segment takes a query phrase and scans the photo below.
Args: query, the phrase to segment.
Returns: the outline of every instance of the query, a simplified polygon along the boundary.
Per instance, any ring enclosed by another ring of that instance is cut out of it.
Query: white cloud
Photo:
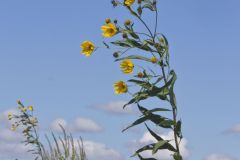
[[[50,128],[55,132],[62,132],[61,127],[58,125],[61,124],[63,126],[66,131],[71,132],[99,132],[103,130],[103,128],[93,120],[88,118],[78,117],[71,123],[67,123],[66,120],[62,119],[63,118],[58,118],[51,123]]]
[[[156,143],[156,141],[154,137],[148,132],[145,132],[141,139],[137,140],[131,142],[130,147],[129,145],[131,153],[133,153],[138,149],[148,144],[155,143]],[[153,157],[157,159],[165,160],[169,160],[173,158],[171,158],[172,152],[171,152],[167,150],[163,150],[159,151],[155,154],[153,156],[151,151],[145,151],[141,153],[142,156],[147,158],[149,157]],[[184,138],[183,138],[180,145],[180,151],[184,159],[188,158],[190,153],[189,154],[189,150],[187,148],[187,140]],[[174,133],[171,131],[165,134],[159,134],[163,139],[168,140],[174,139]],[[174,142],[173,141],[169,142],[174,146]]]
[[[67,122],[62,118],[57,118],[59,119],[55,119],[50,125],[51,130],[53,130],[55,132],[62,132],[62,130],[60,126],[60,124],[63,128],[67,129]]]
[[[225,133],[240,133],[240,124],[237,124],[227,130],[226,129]]]
[[[98,105],[94,106],[94,108],[105,111],[105,112],[113,114],[120,115],[132,114],[134,113],[132,109],[132,106],[130,105],[126,106],[123,110],[123,106],[128,102],[122,101],[118,101],[114,102],[110,102],[106,104]]]
[[[87,159],[92,160],[125,160],[124,156],[117,151],[113,149],[106,146],[105,144],[92,141],[86,140],[83,141],[84,150],[86,154]],[[79,147],[78,143],[79,139],[74,138],[73,141],[73,145],[78,155],[79,153]],[[69,147],[70,153],[71,156],[72,152],[71,154],[72,149],[72,143]],[[61,145],[59,145],[60,150],[63,151],[64,151],[63,146]],[[61,142],[62,141],[58,140],[58,144],[61,144]],[[53,146],[55,146],[55,144],[53,141]]]
[[[98,132],[102,131],[102,127],[99,126],[101,125],[99,125],[94,121],[90,119],[86,118],[82,118],[78,117],[80,118],[75,119],[74,123],[70,126],[70,130],[72,131],[79,132]]]
[[[209,155],[203,160],[236,160],[238,159],[228,156],[229,155],[219,154],[214,153]]]
[[[11,130],[9,129],[5,129],[7,128],[0,130],[0,159],[10,159],[21,158],[28,159],[26,158],[32,159],[32,155],[31,154],[27,152],[30,148],[30,146],[26,146],[21,142],[24,140],[22,134],[16,131],[16,132],[9,131]]]
[[[107,160],[124,160],[123,156],[120,153],[113,149],[107,147],[105,144],[93,142],[94,141],[83,141],[86,152],[87,158],[93,160],[100,160],[98,159]]]

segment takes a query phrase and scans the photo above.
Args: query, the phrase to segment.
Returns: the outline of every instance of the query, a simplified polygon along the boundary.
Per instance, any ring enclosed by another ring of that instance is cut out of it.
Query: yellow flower
[[[94,50],[95,48],[94,44],[92,42],[88,41],[84,41],[81,45],[80,47],[83,49],[82,51],[82,55],[83,54],[87,56],[90,56]]]
[[[11,131],[16,131],[17,126],[16,126],[13,124],[11,128]]]
[[[11,114],[13,113],[8,113],[8,120],[11,120],[13,115]]]
[[[101,27],[102,32],[103,31],[102,35],[105,37],[109,37],[108,38],[113,36],[117,33],[117,29],[115,25],[113,23],[109,23]]]
[[[158,59],[156,57],[152,57],[151,60],[152,63],[157,63]]]
[[[120,65],[120,67],[122,70],[122,72],[128,74],[128,73],[132,73],[133,71],[134,65],[132,61],[128,59],[127,59],[123,61],[122,61]]]
[[[128,91],[128,87],[127,84],[122,81],[116,81],[118,82],[114,83],[114,86],[115,94],[119,94],[126,93]]]
[[[21,107],[21,112],[26,112],[27,110],[26,106],[25,108],[24,106],[22,109]]]
[[[28,109],[31,111],[33,111],[33,106],[28,106]]]
[[[129,6],[130,6],[136,1],[134,0],[124,0],[124,5]]]

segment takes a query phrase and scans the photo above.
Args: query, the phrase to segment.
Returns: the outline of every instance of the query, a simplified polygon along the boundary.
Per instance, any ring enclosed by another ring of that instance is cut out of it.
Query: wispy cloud
[[[11,130],[6,128],[0,130],[0,159],[17,159],[15,158],[33,159],[32,155],[30,153],[26,152],[30,149],[29,146],[25,146],[25,145],[21,143],[23,141],[23,137],[20,132],[15,132],[9,131]]]
[[[107,113],[118,115],[121,115],[134,114],[134,112],[131,105],[126,106],[123,110],[123,106],[128,102],[122,101],[117,101],[115,102],[111,102],[104,104],[94,105],[93,108],[103,111]]]
[[[207,156],[206,156],[204,160],[239,160],[237,159],[227,155],[223,154],[211,153],[213,154],[211,154]]]
[[[51,123],[50,128],[52,130],[55,132],[62,132],[60,125],[61,125],[69,132],[86,132],[88,133],[99,132],[103,131],[103,127],[101,127],[98,123],[93,120],[88,118],[78,117],[70,123],[67,123],[66,119],[60,118],[58,118]]]
[[[240,134],[240,124],[237,124],[228,129],[224,131],[224,133],[229,134]]]

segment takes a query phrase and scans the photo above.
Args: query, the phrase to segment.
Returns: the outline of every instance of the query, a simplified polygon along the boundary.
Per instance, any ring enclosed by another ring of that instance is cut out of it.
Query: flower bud
[[[158,59],[156,57],[152,57],[151,60],[152,63],[157,63]]]
[[[105,19],[105,22],[106,24],[111,23],[111,19],[110,18],[106,18],[108,19]]]
[[[156,0],[153,0],[153,5],[156,6],[156,2],[157,4]]]
[[[112,0],[111,2],[113,6],[114,7],[118,6],[118,4],[117,0]]]
[[[114,58],[118,58],[119,57],[119,53],[118,52],[114,52],[113,55]]]
[[[155,43],[154,45],[156,48],[160,48],[161,46],[159,43]]]
[[[138,4],[141,4],[142,2],[142,0],[138,0]]]
[[[128,20],[126,20],[124,24],[127,26],[131,24],[131,22],[128,18]]]
[[[161,37],[160,39],[160,43],[164,44],[165,42],[164,38]]]
[[[142,72],[139,72],[137,75],[138,78],[143,78],[143,76],[144,76]]]
[[[116,25],[118,21],[115,19],[114,22]]]
[[[123,33],[122,36],[124,38],[128,38],[127,34],[125,33]]]

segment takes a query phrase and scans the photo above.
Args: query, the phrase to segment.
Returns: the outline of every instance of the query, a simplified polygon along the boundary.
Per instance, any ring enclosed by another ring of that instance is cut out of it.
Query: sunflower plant
[[[182,122],[177,116],[177,107],[176,98],[174,90],[174,86],[177,78],[175,71],[170,68],[169,57],[169,46],[167,38],[161,33],[157,32],[158,22],[158,15],[157,0],[121,0],[123,1],[116,0],[112,0],[112,4],[114,7],[121,6],[126,9],[129,13],[145,27],[146,32],[137,32],[133,21],[127,19],[121,26],[116,19],[112,23],[111,19],[107,18],[104,25],[101,27],[102,35],[106,38],[112,38],[110,37],[121,35],[119,40],[110,41],[109,43],[103,42],[104,46],[108,49],[115,49],[111,47],[114,47],[119,49],[113,53],[116,62],[120,62],[120,69],[125,74],[132,74],[131,78],[126,82],[120,80],[114,83],[114,90],[116,94],[130,93],[131,98],[128,103],[123,106],[123,109],[131,104],[136,104],[141,114],[140,118],[139,118],[123,130],[124,131],[130,128],[141,124],[145,124],[146,128],[152,136],[156,139],[156,143],[149,144],[135,151],[133,155],[142,160],[156,160],[153,155],[161,150],[167,150],[171,152],[171,155],[174,160],[183,160],[182,156],[180,152],[180,147],[181,139],[183,138],[181,128]],[[171,130],[173,131],[174,135],[173,139],[165,139],[151,129],[149,125],[147,125],[147,121],[152,123],[161,128]],[[163,107],[149,109],[149,106],[143,106],[142,102],[150,99],[151,98],[155,98],[168,104],[169,108],[161,108]],[[85,41],[81,45],[82,53],[88,56],[94,52],[96,47],[91,41]],[[155,15],[154,28],[150,28],[143,18],[143,14],[147,10]],[[128,83],[133,84],[139,89],[133,94],[129,92]],[[142,152],[151,150],[153,157],[143,157]],[[142,65],[135,68],[134,62],[138,61],[142,64],[146,64],[151,67],[145,67]],[[137,54],[136,50],[140,52],[146,52],[143,54]],[[157,68],[157,73],[151,68]],[[134,53],[130,52],[135,49]],[[137,74],[135,70],[138,70]],[[172,114],[166,114],[166,112]]]

